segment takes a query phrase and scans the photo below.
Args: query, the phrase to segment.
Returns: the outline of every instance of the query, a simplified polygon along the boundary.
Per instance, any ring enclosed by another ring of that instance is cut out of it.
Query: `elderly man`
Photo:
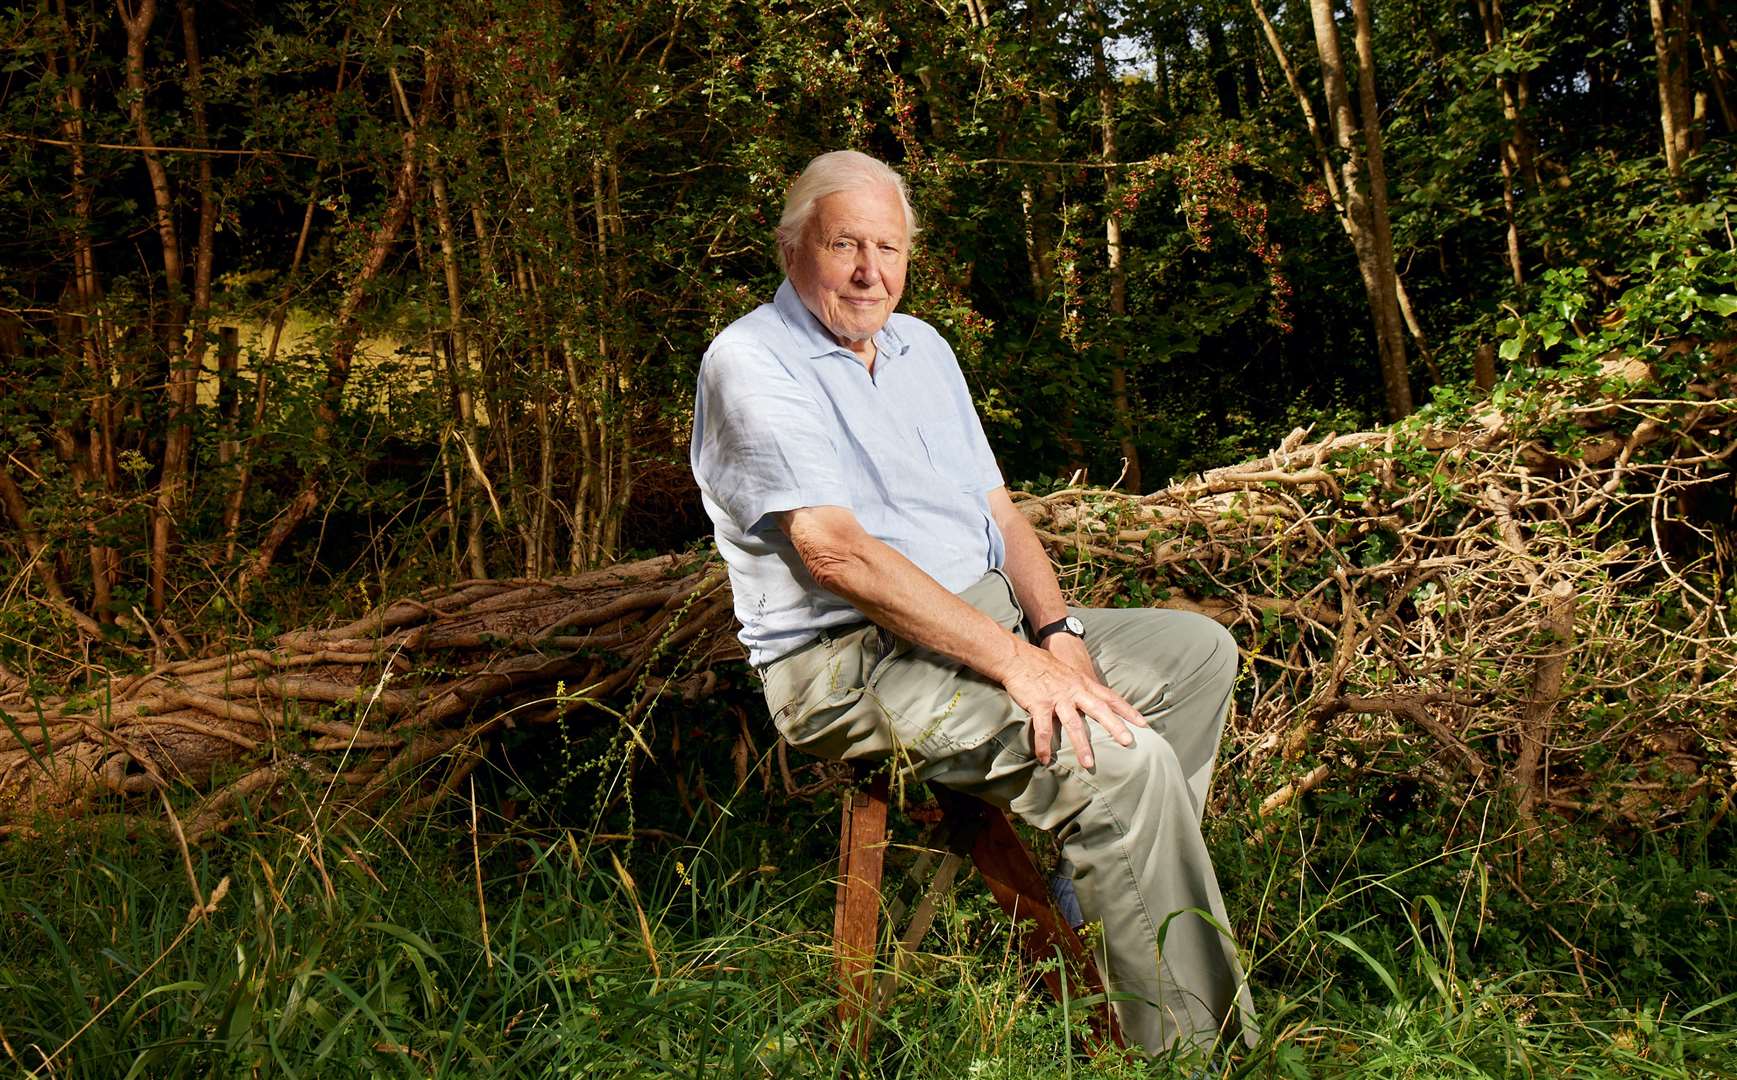
[[[1068,609],[1037,534],[1009,498],[953,353],[932,326],[896,312],[917,227],[901,177],[884,163],[842,150],[815,158],[792,187],[775,237],[786,279],[773,299],[721,332],[703,357],[690,460],[730,573],[741,632],[779,730],[793,746],[835,759],[893,758],[912,775],[989,800],[1059,837],[1066,877],[1085,916],[1103,922],[1103,965],[1125,1033],[1149,1050],[1206,1044],[1223,1035],[1250,1034],[1252,1010],[1199,824],[1238,661],[1233,639],[1211,620],[1177,611]]]

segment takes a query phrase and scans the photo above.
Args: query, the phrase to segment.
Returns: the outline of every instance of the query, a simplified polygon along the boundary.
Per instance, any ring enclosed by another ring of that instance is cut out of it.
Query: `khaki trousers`
[[[1103,923],[1102,970],[1112,992],[1127,995],[1115,1004],[1127,1038],[1153,1052],[1240,1035],[1253,1042],[1253,1008],[1199,824],[1239,661],[1234,641],[1218,623],[1192,613],[1147,609],[1072,609],[1086,626],[1086,643],[1105,680],[1149,720],[1151,730],[1133,729],[1135,746],[1121,748],[1097,725],[1088,723],[1096,764],[1086,771],[1059,734],[1051,767],[1033,757],[1028,716],[1001,687],[944,656],[904,641],[871,624],[838,630],[766,667],[763,687],[776,725],[791,745],[820,756],[842,760],[893,758],[903,777],[937,782],[990,802],[1057,836],[1085,917]],[[993,571],[960,595],[1009,630],[1025,636],[1023,616],[1006,577]]]

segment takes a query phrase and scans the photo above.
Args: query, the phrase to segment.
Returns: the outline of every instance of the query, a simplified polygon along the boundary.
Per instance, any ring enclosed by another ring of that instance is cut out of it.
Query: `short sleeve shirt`
[[[869,534],[894,547],[951,592],[961,591],[1004,560],[1004,541],[986,499],[1003,482],[955,356],[938,332],[919,319],[894,313],[876,337],[877,357],[872,375],[857,356],[833,340],[786,280],[773,299],[726,328],[711,344],[701,362],[690,461],[730,574],[741,637],[752,663],[762,667],[827,630],[864,618],[847,601],[817,586],[776,521],[778,512],[827,504],[849,509]]]

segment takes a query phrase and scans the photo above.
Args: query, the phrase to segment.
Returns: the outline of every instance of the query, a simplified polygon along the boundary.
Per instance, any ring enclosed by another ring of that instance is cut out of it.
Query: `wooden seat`
[[[839,1031],[861,1058],[868,1049],[876,1014],[891,998],[902,957],[916,948],[931,926],[939,901],[949,891],[965,858],[969,858],[1021,933],[1021,950],[1026,961],[1040,967],[1056,1000],[1071,1001],[1103,993],[1103,984],[1089,950],[1057,909],[1044,878],[1004,812],[980,800],[935,785],[931,788],[942,813],[938,833],[944,853],[923,895],[913,907],[890,964],[875,978],[887,836],[888,772],[882,768],[863,778],[843,804],[840,838],[840,864],[834,928],[836,968],[840,988]],[[1093,1049],[1106,1043],[1124,1045],[1112,1010],[1101,1001],[1092,1013]],[[919,871],[933,860],[925,854],[919,861]],[[1043,964],[1060,956],[1061,964]]]

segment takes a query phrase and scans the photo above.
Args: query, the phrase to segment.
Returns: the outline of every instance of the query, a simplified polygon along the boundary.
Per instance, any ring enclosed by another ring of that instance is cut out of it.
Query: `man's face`
[[[871,349],[870,340],[885,324],[901,297],[906,271],[909,240],[904,212],[896,190],[885,184],[868,188],[835,193],[818,200],[800,244],[787,260],[788,277],[804,304],[842,345],[866,356]]]

